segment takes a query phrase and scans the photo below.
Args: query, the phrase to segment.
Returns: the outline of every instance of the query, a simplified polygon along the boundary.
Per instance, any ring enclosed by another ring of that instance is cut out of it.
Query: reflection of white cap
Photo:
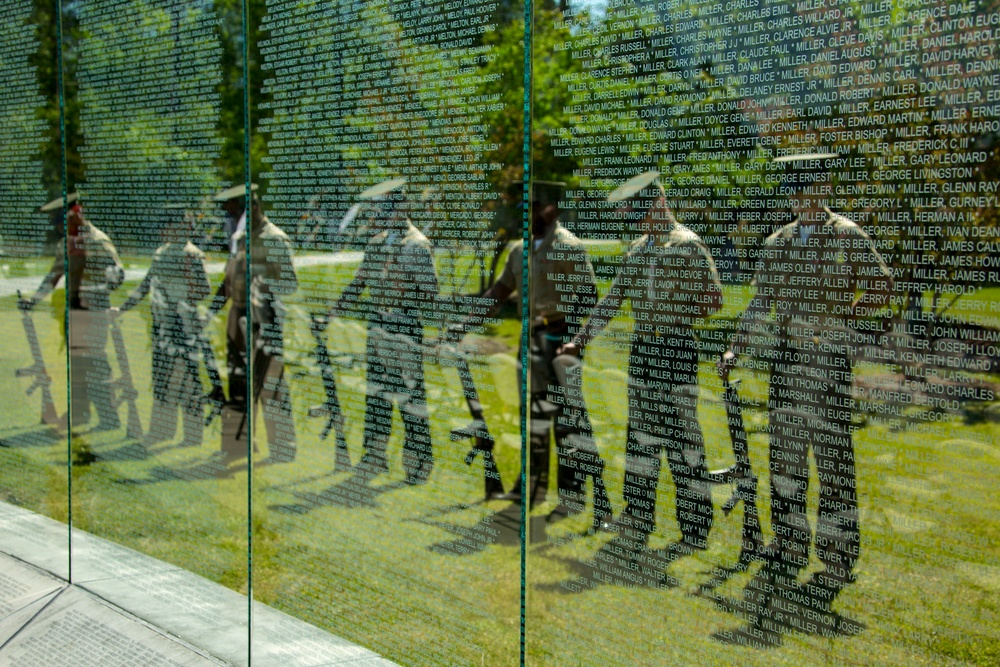
[[[79,195],[76,191],[68,195],[65,200],[61,197],[55,199],[40,207],[39,212],[50,212],[62,209],[66,205],[74,203],[79,199]]]
[[[228,188],[215,194],[213,198],[216,202],[225,202],[240,197],[246,196],[246,184],[245,183]],[[251,191],[255,193],[258,189],[258,185],[254,183],[255,184],[251,184]]]
[[[653,170],[638,175],[630,179],[611,192],[607,197],[607,201],[612,203],[617,202],[624,201],[631,198],[655,182],[656,182],[660,175],[658,171]]]
[[[828,159],[840,157],[838,153],[807,153],[805,154],[796,154],[779,156],[773,159],[773,163],[778,164],[793,162],[803,162]]]
[[[382,182],[363,191],[358,197],[362,200],[371,200],[398,190],[405,187],[407,181],[406,178],[398,178]]]

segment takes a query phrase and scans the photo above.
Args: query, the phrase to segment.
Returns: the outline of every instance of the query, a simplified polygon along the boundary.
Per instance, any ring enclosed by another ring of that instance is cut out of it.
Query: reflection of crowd
[[[445,336],[453,342],[482,325],[513,293],[525,294],[526,400],[528,452],[523,480],[500,498],[533,507],[545,501],[552,441],[556,446],[558,500],[550,521],[584,511],[588,478],[593,482],[594,530],[616,533],[604,550],[631,565],[650,562],[649,553],[659,551],[661,566],[708,547],[715,510],[699,416],[699,348],[695,328],[722,307],[723,290],[711,251],[695,231],[677,220],[657,171],[630,178],[606,198],[639,238],[628,250],[607,293],[601,299],[585,245],[559,222],[560,184],[536,182],[531,189],[531,240],[512,249],[499,279]],[[879,318],[892,288],[891,276],[870,238],[852,221],[827,209],[830,155],[817,154],[778,159],[787,171],[784,184],[795,219],[763,240],[754,273],[754,294],[717,369],[725,380],[742,356],[765,358],[772,364],[768,397],[772,541],[752,555],[764,564],[745,590],[746,601],[759,611],[744,634],[760,639],[767,609],[798,604],[802,614],[831,614],[833,599],[853,581],[860,550],[856,462],[852,438],[852,358],[859,347],[878,344],[878,329],[858,324]],[[184,445],[200,445],[206,403],[223,403],[221,462],[247,457],[249,422],[259,405],[266,430],[270,463],[291,463],[297,456],[295,424],[285,360],[286,304],[298,286],[289,237],[267,219],[254,192],[238,186],[216,197],[234,221],[230,257],[210,311],[213,315],[230,302],[226,327],[228,396],[203,392],[199,362],[207,363],[200,303],[210,292],[204,254],[191,241],[192,219],[176,209],[145,279],[120,308],[111,308],[110,293],[123,282],[122,268],[110,239],[85,219],[81,202],[58,203],[66,212],[66,256],[60,255],[37,293],[19,304],[27,312],[51,291],[67,266],[72,397],[68,426],[86,425],[94,404],[102,431],[119,429],[119,398],[109,393],[111,369],[105,354],[108,324],[150,294],[153,318],[153,411],[146,446],[174,437],[178,408],[184,423]],[[369,238],[353,280],[314,322],[323,333],[331,316],[363,315],[368,324],[363,455],[358,473],[365,484],[391,469],[389,445],[395,406],[403,422],[402,468],[410,485],[429,483],[435,463],[424,374],[425,326],[444,326],[431,241],[410,221],[405,179],[393,179],[360,193]],[[628,362],[623,509],[616,518],[603,483],[605,465],[583,396],[584,355],[627,300],[634,325]],[[676,490],[674,510],[681,538],[664,549],[652,549],[661,466],[664,455]],[[814,538],[807,515],[810,451],[819,474],[819,504]],[[728,234],[744,272],[754,237],[743,220]],[[813,547],[823,568],[803,583],[798,580]]]

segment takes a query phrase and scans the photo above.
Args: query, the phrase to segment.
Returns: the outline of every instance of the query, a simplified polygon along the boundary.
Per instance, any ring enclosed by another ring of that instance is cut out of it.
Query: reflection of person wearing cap
[[[296,457],[296,439],[288,381],[284,374],[283,333],[285,308],[281,297],[294,293],[298,285],[292,258],[292,247],[287,235],[264,216],[256,196],[251,195],[250,212],[251,258],[250,295],[253,359],[253,405],[262,405],[269,446],[269,460],[276,462],[290,462]],[[227,322],[227,359],[229,371],[229,402],[232,409],[242,410],[247,402],[247,303],[246,230],[235,232],[233,239],[235,250],[227,262],[224,281],[216,296],[213,310],[218,310],[227,298],[232,301]],[[246,197],[246,187],[237,186],[215,196],[217,200],[226,195],[226,202]]]
[[[532,237],[529,284],[530,318],[529,352],[531,381],[529,439],[530,450],[528,490],[530,507],[546,501],[552,431],[557,445],[557,483],[560,503],[549,518],[555,519],[584,511],[585,499],[587,474],[602,475],[604,462],[596,448],[582,390],[582,364],[577,357],[557,354],[557,350],[570,339],[585,315],[596,303],[597,291],[595,274],[583,243],[559,222],[559,201],[564,183],[531,181]],[[524,242],[520,242],[510,250],[503,271],[494,285],[482,295],[490,312],[469,318],[454,330],[457,334],[491,316],[513,292],[523,293]],[[598,499],[595,493],[596,517],[610,519],[610,505],[605,498]],[[506,495],[512,500],[521,501],[521,492],[519,487]]]
[[[236,250],[236,239],[234,238],[237,233],[245,231],[246,223],[246,184],[241,184],[219,192],[213,198],[220,206],[225,214],[224,227],[224,233],[229,252],[233,254]],[[258,185],[254,182],[251,186],[251,196],[258,190]]]
[[[106,353],[107,338],[109,323],[110,293],[121,285],[124,279],[124,272],[115,248],[109,237],[86,219],[76,193],[72,193],[64,200],[60,198],[42,207],[41,211],[59,215],[66,206],[66,242],[58,244],[54,263],[35,294],[21,302],[21,308],[30,309],[49,294],[64,275],[68,248],[67,300],[70,311],[69,334],[71,387],[72,391],[71,414],[72,426],[77,427],[89,423],[91,402],[96,409],[99,421],[94,430],[113,430],[119,428],[120,423],[113,396],[110,390],[111,370]]]
[[[434,464],[423,370],[423,331],[422,316],[430,315],[429,309],[437,297],[438,287],[430,241],[410,222],[405,210],[405,179],[399,178],[381,183],[361,193],[360,199],[373,205],[375,212],[371,230],[375,233],[366,246],[363,260],[354,277],[333,308],[333,312],[344,312],[357,304],[363,292],[367,289],[370,302],[366,363],[366,409],[363,441],[365,450],[360,467],[366,474],[373,475],[388,471],[386,447],[391,434],[393,401],[398,404],[404,426],[403,464],[408,484],[425,483]]]
[[[816,544],[817,555],[824,567],[806,583],[805,593],[819,611],[828,611],[835,595],[852,581],[860,545],[854,451],[851,434],[853,410],[851,348],[863,340],[855,327],[858,320],[875,315],[886,305],[892,285],[890,273],[868,235],[855,223],[829,210],[825,205],[833,188],[829,162],[836,154],[811,154],[778,158],[787,168],[785,183],[795,220],[769,236],[763,244],[755,279],[756,293],[742,317],[730,348],[720,360],[719,373],[726,379],[739,356],[749,351],[762,355],[771,317],[777,326],[777,342],[771,357],[771,378],[768,404],[770,428],[771,518],[775,536],[766,553],[768,563],[748,589],[748,596],[761,595],[757,603],[766,608],[772,588],[790,595],[789,599],[802,599],[795,577],[807,563],[811,538],[806,506],[809,472],[808,453],[811,445],[820,483]]]
[[[720,309],[722,300],[721,284],[711,254],[697,234],[677,221],[668,206],[658,173],[652,170],[627,181],[609,196],[608,201],[621,203],[620,211],[637,222],[644,235],[632,245],[607,295],[600,301],[583,330],[564,349],[568,352],[582,351],[618,312],[625,297],[630,300],[635,323],[629,362],[628,391],[629,405],[624,487],[626,506],[617,523],[624,530],[623,546],[636,553],[647,547],[648,537],[655,527],[655,507],[661,452],[665,451],[676,489],[676,515],[682,538],[667,550],[671,559],[705,547],[714,516],[710,488],[706,478],[704,444],[696,413],[698,354],[692,324]]]
[[[163,233],[165,242],[154,253],[150,267],[144,279],[117,311],[123,313],[135,307],[147,294],[151,294],[152,336],[152,380],[154,400],[146,442],[150,444],[173,438],[176,428],[176,411],[182,409],[184,445],[201,445],[203,425],[202,387],[199,372],[199,353],[197,341],[201,326],[195,305],[207,296],[211,288],[205,264],[205,254],[189,240],[194,225],[181,208],[167,208],[169,219]]]

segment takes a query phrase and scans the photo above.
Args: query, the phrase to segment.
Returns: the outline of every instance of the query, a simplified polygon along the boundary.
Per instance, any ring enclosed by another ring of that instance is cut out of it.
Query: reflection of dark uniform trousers
[[[808,450],[812,444],[820,485],[816,541],[817,557],[825,565],[827,581],[818,582],[836,592],[850,583],[859,552],[860,540],[851,417],[853,411],[851,362],[844,346],[817,340],[794,346],[784,339],[777,349],[772,369],[768,404],[771,435],[770,460],[772,520],[775,536],[776,556],[792,578],[807,564],[811,530],[805,513],[809,475]]]
[[[283,374],[283,318],[276,317],[266,322],[252,322],[254,396],[262,402],[265,425],[268,432],[269,456],[277,460],[293,460],[297,452],[292,409],[287,382]],[[229,399],[234,408],[243,410],[247,400],[247,383],[246,308],[234,305],[230,308],[227,329],[227,359],[229,374]]]
[[[80,426],[90,422],[90,403],[94,405],[102,428],[117,429],[120,423],[114,394],[111,390],[112,371],[106,353],[110,315],[106,310],[89,310],[81,307],[77,299],[73,299],[70,305],[70,320],[69,333],[71,390],[72,394],[71,416],[73,426]]]
[[[705,547],[713,518],[713,508],[709,484],[706,480],[704,445],[696,413],[697,395],[698,350],[690,328],[676,331],[667,330],[656,336],[639,336],[632,345],[629,362],[628,392],[629,410],[623,495],[626,502],[623,523],[647,535],[655,530],[655,510],[661,451],[665,450],[676,490],[676,518],[684,540],[695,546]]]
[[[577,383],[576,391],[567,391],[557,364],[579,366],[580,362],[576,357],[556,356],[558,348],[572,340],[565,320],[534,327],[529,338],[531,381],[529,442],[532,485],[529,491],[531,505],[544,501],[549,469],[550,430],[554,430],[558,458],[557,484],[561,501],[572,509],[583,510],[587,472],[578,469],[580,465],[596,466],[600,460],[593,442],[592,429],[579,384],[581,380],[579,369],[568,380]]]
[[[370,319],[367,340],[366,385],[367,389],[364,437],[365,457],[377,467],[386,468],[386,450],[392,427],[393,402],[398,405],[404,426],[403,465],[407,475],[420,475],[426,479],[434,465],[423,369],[423,328],[418,318],[399,312],[381,312],[374,313]]]
[[[199,352],[192,339],[188,339],[181,315],[173,309],[166,313],[154,314],[152,329],[152,387],[155,401],[171,407],[171,414],[160,415],[165,422],[159,424],[151,423],[150,430],[158,429],[172,436],[176,421],[175,406],[181,407],[184,412],[184,422],[185,440],[194,443],[200,442],[203,416],[202,389],[199,370],[198,356]],[[173,379],[179,374],[179,380]]]

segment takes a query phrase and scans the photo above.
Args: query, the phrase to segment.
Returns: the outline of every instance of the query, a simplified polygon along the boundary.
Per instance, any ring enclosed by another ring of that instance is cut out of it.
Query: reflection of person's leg
[[[771,555],[781,564],[784,576],[793,577],[807,564],[811,533],[806,514],[806,500],[808,485],[808,444],[802,427],[805,417],[800,406],[801,394],[796,388],[800,374],[795,371],[801,367],[785,365],[784,372],[772,372],[769,418],[771,432],[769,461],[771,476],[771,500],[774,541]]]
[[[556,395],[562,400],[561,409],[555,417],[555,434],[558,462],[557,482],[561,505],[572,514],[584,511],[586,496],[586,476],[603,473],[603,461],[597,451],[584,401],[582,386],[582,362],[577,356],[559,355],[552,360],[552,370],[559,389]]]
[[[414,346],[407,351],[407,356],[403,360],[399,382],[402,386],[402,395],[406,396],[399,406],[404,426],[403,465],[409,482],[414,483],[425,482],[432,472],[434,462],[423,368],[422,348]]]
[[[290,462],[296,458],[296,438],[288,382],[284,374],[284,360],[282,356],[268,356],[260,397],[269,447],[269,455],[272,460],[282,462]]]
[[[200,380],[197,349],[192,347],[184,350],[181,401],[183,429],[183,445],[188,446],[200,445],[202,441],[204,424],[203,394],[204,390]]]
[[[386,447],[391,434],[392,422],[392,404],[384,397],[391,389],[387,384],[388,379],[385,367],[375,347],[372,337],[380,334],[373,327],[369,331],[366,359],[366,404],[363,443],[364,452],[361,462],[362,469],[368,468],[371,473],[387,472]]]
[[[176,429],[176,405],[181,389],[173,379],[174,364],[165,349],[166,343],[158,326],[154,324],[152,367],[153,403],[145,443],[151,444],[168,440],[174,437]]]
[[[636,531],[640,540],[644,542],[655,528],[655,516],[656,494],[660,470],[660,455],[664,444],[662,434],[654,433],[660,420],[652,411],[658,403],[658,393],[641,386],[630,375],[628,386],[629,408],[623,491],[623,496],[626,504],[620,520],[623,525]],[[646,404],[647,408],[635,407]]]
[[[100,429],[115,430],[121,426],[114,393],[111,388],[112,372],[107,356],[109,314],[102,311],[80,311],[85,314],[84,320],[85,326],[82,333],[87,361],[86,379],[87,397],[97,411]]]
[[[810,583],[810,591],[814,600],[822,607],[828,607],[837,593],[853,581],[853,570],[859,557],[860,539],[854,450],[851,435],[850,415],[851,387],[850,383],[830,382],[830,390],[822,397],[827,401],[826,418],[823,428],[813,434],[814,448],[819,481],[819,507],[815,541],[817,556],[824,566],[823,571],[816,573]]]
[[[691,383],[674,387],[666,403],[667,457],[676,490],[676,517],[684,544],[692,548],[705,549],[713,518],[713,507],[705,462],[704,445],[696,411],[698,394],[696,386]],[[696,375],[688,369],[679,373],[683,380],[694,380]],[[690,367],[692,359],[686,359],[678,365]]]
[[[70,349],[69,368],[70,383],[73,395],[70,407],[70,415],[73,427],[84,426],[90,422],[90,400],[87,395],[87,375],[90,363],[86,356],[84,348],[75,346]],[[69,334],[75,339],[73,333]]]
[[[529,470],[528,481],[529,507],[546,502],[550,465],[549,460],[551,436],[552,416],[545,408],[546,402],[544,393],[530,395],[529,428]]]

